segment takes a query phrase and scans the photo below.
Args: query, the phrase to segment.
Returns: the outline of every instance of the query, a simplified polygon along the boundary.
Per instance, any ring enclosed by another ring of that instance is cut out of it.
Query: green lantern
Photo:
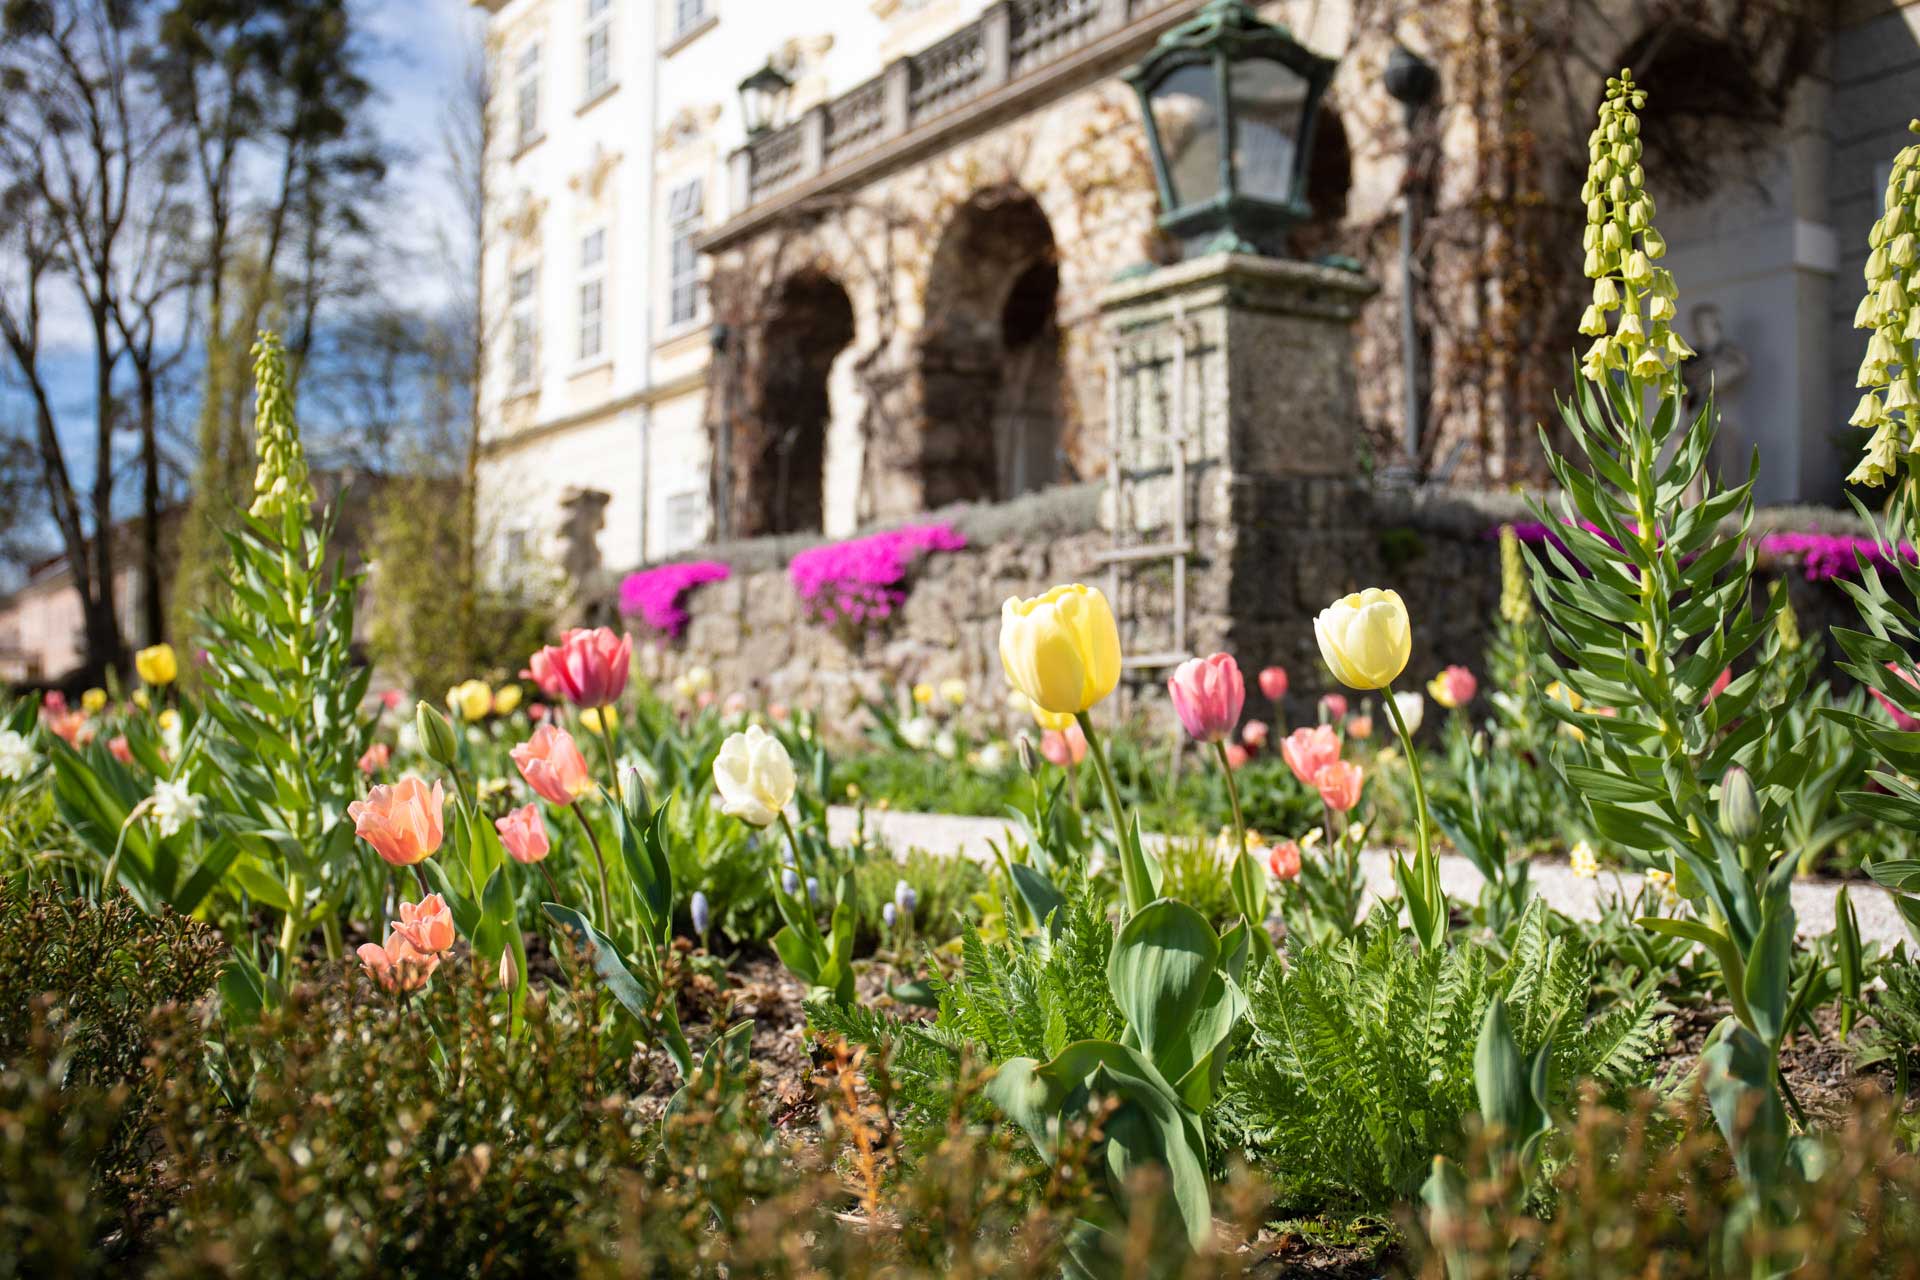
[[[1230,252],[1282,254],[1287,230],[1311,216],[1305,193],[1308,159],[1321,100],[1336,63],[1299,45],[1286,28],[1266,21],[1241,0],[1212,0],[1191,20],[1169,31],[1126,79],[1139,95],[1163,208],[1158,224],[1181,241],[1189,253]]]

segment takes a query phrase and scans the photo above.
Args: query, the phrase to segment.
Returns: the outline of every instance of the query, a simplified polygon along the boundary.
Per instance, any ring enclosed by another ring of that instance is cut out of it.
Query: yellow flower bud
[[[1909,410],[1920,406],[1920,394],[1916,393],[1914,376],[1909,372],[1891,384],[1884,403],[1885,411]]]
[[[1664,238],[1656,229],[1649,227],[1643,232],[1642,241],[1643,248],[1649,258],[1657,260],[1665,255],[1667,248]]]
[[[1107,697],[1118,684],[1121,658],[1117,627],[1109,604],[1101,591],[1078,584],[1057,587],[1031,599],[1010,598],[1003,604],[999,648],[1002,664],[1009,682],[1040,709],[1060,713],[1083,712]]]

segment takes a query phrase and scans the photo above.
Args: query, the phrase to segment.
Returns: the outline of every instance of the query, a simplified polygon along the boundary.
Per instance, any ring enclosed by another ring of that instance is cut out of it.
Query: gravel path
[[[866,816],[868,835],[881,838],[898,850],[918,848],[937,854],[958,854],[980,861],[992,860],[989,840],[1005,841],[1012,825],[1005,819],[867,809]],[[1529,878],[1536,891],[1554,908],[1571,917],[1596,918],[1601,892],[1622,889],[1631,896],[1641,884],[1640,875],[1607,872],[1598,880],[1577,878],[1563,861],[1535,861]],[[1890,894],[1878,885],[1852,881],[1850,892],[1863,939],[1890,947],[1908,936]],[[1831,931],[1837,881],[1804,879],[1792,885],[1792,895],[1802,935],[1815,935]],[[1483,882],[1471,862],[1458,854],[1441,854],[1440,865],[1443,888],[1456,899],[1477,900]],[[1369,889],[1388,897],[1394,893],[1389,853],[1374,849],[1361,854]],[[857,811],[838,805],[830,810],[831,831],[836,841],[851,838]]]

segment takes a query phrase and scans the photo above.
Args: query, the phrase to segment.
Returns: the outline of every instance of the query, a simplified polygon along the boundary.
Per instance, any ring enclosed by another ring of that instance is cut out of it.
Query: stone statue
[[[1685,406],[1690,415],[1698,412],[1711,392],[1715,400],[1719,429],[1707,464],[1710,471],[1730,485],[1745,482],[1750,444],[1726,410],[1730,394],[1744,379],[1751,365],[1746,351],[1728,338],[1719,307],[1711,302],[1695,305],[1690,314],[1691,342],[1697,355],[1681,364]]]
[[[606,492],[588,488],[568,488],[559,500],[564,514],[559,531],[561,547],[560,564],[572,610],[581,624],[593,625],[595,608],[601,594],[597,579],[603,563],[597,537],[605,524],[605,510],[611,498]]]

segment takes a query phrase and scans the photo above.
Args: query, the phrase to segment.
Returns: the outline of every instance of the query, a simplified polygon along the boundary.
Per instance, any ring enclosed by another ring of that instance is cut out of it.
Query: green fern
[[[1409,948],[1391,918],[1378,910],[1350,940],[1309,947],[1283,966],[1270,966],[1251,995],[1251,1042],[1229,1064],[1215,1119],[1221,1131],[1277,1176],[1291,1207],[1382,1207],[1415,1195],[1436,1154],[1458,1155],[1465,1147],[1464,1119],[1477,1107],[1472,1061],[1478,1029],[1494,996],[1504,997],[1519,1051],[1529,1057],[1550,1042],[1556,1099],[1564,1101],[1583,1078],[1617,1091],[1644,1078],[1646,1064],[1665,1039],[1663,1007],[1650,995],[1622,1002],[1589,1019],[1592,965],[1577,940],[1550,931],[1546,907],[1536,899],[1521,919],[1506,963],[1475,942],[1432,953]]]

